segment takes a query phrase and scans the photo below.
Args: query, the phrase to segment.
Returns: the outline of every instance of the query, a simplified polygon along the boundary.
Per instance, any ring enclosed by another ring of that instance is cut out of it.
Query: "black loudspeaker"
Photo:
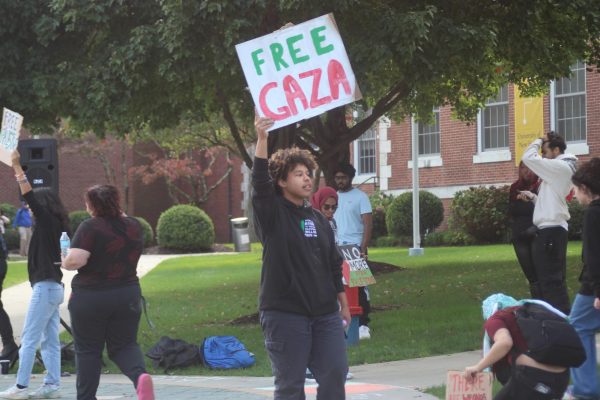
[[[49,187],[57,194],[59,193],[58,164],[57,143],[55,139],[28,139],[24,140],[20,140],[18,144],[18,150],[20,154],[21,164],[26,175],[30,183],[33,188],[45,187]]]

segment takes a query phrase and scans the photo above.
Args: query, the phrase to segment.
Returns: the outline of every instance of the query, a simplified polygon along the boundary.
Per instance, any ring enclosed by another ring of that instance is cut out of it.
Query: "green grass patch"
[[[14,285],[19,284],[28,280],[27,261],[18,261],[12,262],[8,261],[8,269],[6,277],[3,283],[3,288],[5,289],[9,287]]]
[[[376,276],[377,284],[370,286],[372,306],[381,310],[371,313],[372,338],[348,349],[350,365],[407,359],[472,350],[480,347],[482,330],[481,301],[491,293],[503,292],[520,299],[528,295],[527,283],[516,261],[512,247],[508,245],[427,248],[423,257],[409,257],[407,248],[370,248],[370,259],[403,267],[396,272]],[[165,261],[142,280],[142,288],[149,305],[150,316],[158,328],[152,332],[143,320],[140,326],[139,340],[144,352],[165,335],[199,344],[208,335],[234,335],[244,342],[249,350],[256,354],[257,365],[248,370],[231,371],[225,374],[264,376],[271,375],[269,360],[264,349],[262,333],[258,324],[232,325],[231,321],[257,312],[257,302],[261,263],[259,246],[251,253],[220,256],[184,257]],[[568,258],[568,285],[572,295],[578,287],[576,280],[581,268],[581,242],[569,243]],[[189,374],[214,374],[214,371],[199,367],[173,372]],[[109,365],[109,370],[117,371],[114,366]]]

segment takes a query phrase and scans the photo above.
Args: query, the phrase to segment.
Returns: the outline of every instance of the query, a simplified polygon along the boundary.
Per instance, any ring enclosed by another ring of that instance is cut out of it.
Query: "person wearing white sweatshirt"
[[[537,196],[529,192],[523,192],[524,196],[528,198],[535,203],[533,222],[538,229],[537,233],[532,243],[532,250],[534,267],[537,277],[537,283],[541,299],[546,301],[566,314],[570,312],[570,304],[566,284],[566,255],[568,239],[568,221],[570,217],[567,204],[567,200],[572,188],[571,177],[575,171],[577,158],[570,154],[565,154],[566,144],[563,138],[554,132],[549,132],[542,138],[534,140],[525,151],[522,159],[526,166],[542,179]],[[541,148],[542,155],[538,154]]]

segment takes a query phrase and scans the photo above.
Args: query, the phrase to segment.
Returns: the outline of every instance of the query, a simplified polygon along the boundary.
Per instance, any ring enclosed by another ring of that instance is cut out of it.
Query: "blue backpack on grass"
[[[243,343],[234,336],[208,336],[203,342],[199,351],[202,356],[204,365],[213,369],[227,369],[246,368],[255,364],[255,358],[253,353],[247,351]]]

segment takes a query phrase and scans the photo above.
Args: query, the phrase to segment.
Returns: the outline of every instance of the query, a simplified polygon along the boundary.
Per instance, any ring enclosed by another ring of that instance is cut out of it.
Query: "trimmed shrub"
[[[3,236],[7,246],[8,251],[9,250],[18,250],[20,246],[20,238],[19,234],[17,230],[13,228],[6,227],[6,230],[4,235]]]
[[[0,210],[2,210],[3,214],[8,217],[11,221],[11,224],[14,219],[18,208],[13,205],[9,203],[1,203],[0,206]]]
[[[393,199],[386,212],[386,224],[389,234],[399,236],[408,236],[412,235],[412,192],[406,192]],[[442,202],[438,197],[431,193],[426,191],[419,191],[420,222],[420,229],[422,236],[427,232],[431,232],[440,225],[443,220],[444,214],[444,210]]]
[[[186,251],[193,251],[210,250],[214,243],[215,237],[214,226],[212,221],[208,215],[200,208],[189,205],[178,205],[172,207],[161,214],[158,221],[156,230],[158,244],[162,247],[176,249]]]
[[[153,230],[151,226],[144,218],[140,217],[133,217],[139,221],[143,229],[144,245],[144,247],[148,247],[152,245],[154,241],[154,234]]]
[[[449,231],[437,232],[433,232],[426,235],[423,241],[423,246],[460,246],[471,245],[475,243],[475,239],[471,236],[466,233],[458,231],[448,230]]]
[[[509,204],[509,186],[497,187],[492,186],[490,187],[472,187],[467,190],[457,192],[454,197],[451,207],[452,211],[452,216],[450,222],[452,230],[465,232],[470,235],[479,243],[496,243],[508,240],[508,231],[510,226],[508,210]]]
[[[71,229],[72,235],[73,237],[79,225],[84,221],[92,217],[90,215],[86,210],[77,210],[69,213],[69,218]]]
[[[582,238],[583,220],[585,209],[575,198],[572,201],[568,203],[570,218],[568,222],[568,236],[570,240],[579,240]]]
[[[386,215],[386,211],[393,199],[393,195],[388,195],[380,191],[376,191],[371,195],[369,197],[370,201],[373,211],[373,223],[372,236],[371,238],[374,242],[377,238],[388,235],[385,217]]]
[[[9,251],[12,250],[19,249],[20,242],[20,238],[17,230],[11,227],[14,220],[18,208],[13,205],[9,203],[1,203],[0,208],[3,214],[10,219],[9,223],[5,225],[5,233],[3,236]]]
[[[408,246],[412,245],[412,237],[408,236],[402,236],[398,237],[394,236],[381,236],[375,240],[375,247],[391,247]]]

